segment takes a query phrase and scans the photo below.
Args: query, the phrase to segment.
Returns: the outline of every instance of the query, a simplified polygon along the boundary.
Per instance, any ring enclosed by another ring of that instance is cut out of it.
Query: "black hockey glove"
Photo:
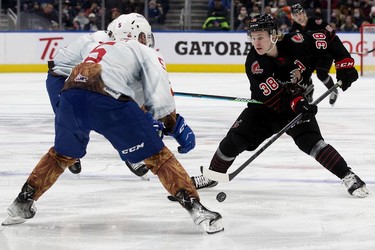
[[[358,79],[358,73],[356,69],[354,67],[354,59],[352,58],[344,58],[344,59],[337,62],[335,62],[336,74],[336,78],[338,81],[342,80],[342,85],[341,87],[343,91],[347,90],[351,85],[354,82]]]
[[[303,96],[298,96],[291,101],[290,105],[292,110],[297,114],[302,114],[303,119],[307,120],[311,118],[315,115],[317,114],[318,108],[316,105],[310,104],[309,104],[307,100],[305,100]]]

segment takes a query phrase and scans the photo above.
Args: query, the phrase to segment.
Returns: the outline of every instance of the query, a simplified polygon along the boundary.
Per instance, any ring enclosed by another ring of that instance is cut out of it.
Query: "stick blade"
[[[230,180],[229,175],[225,173],[221,173],[205,168],[201,166],[201,171],[204,176],[211,180],[213,180],[219,182],[229,182]]]

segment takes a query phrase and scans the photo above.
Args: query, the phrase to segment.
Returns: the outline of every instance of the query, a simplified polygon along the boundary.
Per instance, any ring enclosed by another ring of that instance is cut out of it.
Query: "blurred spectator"
[[[248,14],[247,10],[245,6],[243,6],[242,8],[241,6],[240,12],[234,21],[234,30],[237,30],[238,28],[246,17],[248,16]]]
[[[365,17],[362,10],[360,8],[356,7],[357,8],[354,8],[353,12],[354,24],[358,27],[359,27],[363,24],[362,23],[365,19]]]
[[[278,9],[276,13],[278,26],[281,32],[285,33],[289,32],[292,22],[291,20],[292,20],[290,8],[287,4],[286,0],[279,0],[278,3]]]
[[[332,10],[331,19],[331,23],[335,23],[336,28],[337,27],[341,27],[344,24],[345,20],[345,15],[342,14],[340,10],[341,9],[336,8]]]
[[[64,29],[69,30],[73,28],[73,19],[75,15],[74,16],[74,11],[72,8],[71,4],[69,0],[65,0],[62,4],[62,27],[63,25]]]
[[[86,17],[89,17],[90,14],[95,14],[95,23],[99,28],[101,25],[101,17],[102,15],[101,8],[98,3],[99,0],[93,0],[95,1],[90,0],[91,3],[89,8],[86,9],[85,14]]]
[[[75,31],[81,31],[82,29],[80,23],[77,19],[74,19],[73,22],[72,29],[70,30]]]
[[[164,24],[170,7],[169,4],[169,0],[157,0],[157,4],[161,10],[162,14],[161,19],[161,23]]]
[[[230,26],[228,20],[228,9],[223,6],[221,0],[215,0],[214,3],[214,7],[209,9],[208,11],[207,18],[202,27],[205,30],[226,30],[226,31],[230,30]]]
[[[85,16],[89,17],[88,16],[92,13],[96,15],[94,16],[97,17],[101,16],[100,11],[101,8],[100,7],[96,1],[92,2],[90,6],[85,12]]]
[[[238,26],[237,31],[244,31],[248,30],[251,18],[252,17],[248,16],[247,17],[243,19],[240,25]]]
[[[112,21],[119,17],[122,13],[121,12],[118,8],[113,8],[111,11],[111,20],[109,21]]]
[[[86,25],[85,24],[83,30],[88,31],[98,31],[99,29],[97,22],[96,15],[94,13],[90,13],[88,17],[89,21]]]
[[[262,13],[261,12],[259,6],[256,4],[254,4],[251,9],[250,16],[253,17],[254,17],[258,15]]]
[[[221,0],[221,3],[224,8],[228,10],[232,9],[231,8],[231,0]],[[215,5],[216,0],[209,0],[208,3],[208,9],[212,9],[216,6]]]
[[[370,19],[370,22],[373,24],[375,24],[375,7],[374,5],[371,9],[371,11],[369,15]]]
[[[269,14],[272,15],[272,10],[271,6],[268,5],[264,7],[264,12],[265,14]]]
[[[58,14],[53,5],[49,3],[45,3],[41,5],[41,9],[42,11],[38,13],[42,19],[41,20],[40,24],[41,26],[40,28],[44,30],[50,30],[52,27],[52,21],[58,23]]]
[[[83,30],[85,25],[89,23],[89,19],[85,16],[85,12],[82,8],[74,19],[73,21],[75,22],[76,21],[79,23],[81,31],[82,30]]]
[[[340,31],[347,32],[352,32],[357,31],[359,30],[358,26],[353,23],[353,17],[351,15],[347,15],[345,19],[345,23],[340,27]]]
[[[162,15],[163,15],[163,11],[160,4],[158,5],[156,1],[155,0],[151,0],[149,3],[148,12],[148,20],[150,24],[153,28],[161,28],[157,26],[159,25],[157,24],[163,24]]]
[[[233,16],[235,20],[240,13],[241,8],[245,6],[244,5],[240,0],[233,0]]]
[[[363,14],[366,18],[370,16],[371,9],[374,4],[375,6],[375,2],[374,2],[371,0],[361,0],[360,5],[360,9],[362,10]]]
[[[51,31],[56,31],[61,30],[59,28],[59,24],[56,22],[55,21],[51,21],[51,27],[48,29]]]

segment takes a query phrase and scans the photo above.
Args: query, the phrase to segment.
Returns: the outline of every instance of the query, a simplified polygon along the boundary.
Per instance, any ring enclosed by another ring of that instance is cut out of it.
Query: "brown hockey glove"
[[[342,85],[341,87],[343,91],[347,90],[351,85],[354,82],[358,79],[358,73],[356,69],[354,67],[354,59],[352,58],[345,58],[337,62],[335,62],[336,74],[336,78],[338,81],[342,80]]]

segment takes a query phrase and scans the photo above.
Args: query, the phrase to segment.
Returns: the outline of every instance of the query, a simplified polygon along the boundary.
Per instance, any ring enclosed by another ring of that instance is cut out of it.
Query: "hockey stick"
[[[372,49],[365,52],[352,52],[351,54],[366,55],[370,53],[375,51],[375,48]]]
[[[226,96],[216,95],[202,94],[194,93],[178,92],[174,92],[175,97],[176,96],[189,97],[199,98],[214,99],[224,100],[240,102],[258,102],[250,98],[236,97]]]
[[[229,173],[221,173],[205,168],[201,167],[201,171],[205,177],[215,181],[222,182],[228,182],[232,180],[236,176],[264,151],[288,130],[292,127],[297,124],[298,121],[302,118],[302,114],[299,114],[290,122],[276,134],[270,139],[260,148],[246,161],[242,165],[232,172],[228,174]],[[324,93],[317,99],[311,104],[317,105],[333,91],[337,88],[341,86],[342,82],[340,81],[331,88]]]

